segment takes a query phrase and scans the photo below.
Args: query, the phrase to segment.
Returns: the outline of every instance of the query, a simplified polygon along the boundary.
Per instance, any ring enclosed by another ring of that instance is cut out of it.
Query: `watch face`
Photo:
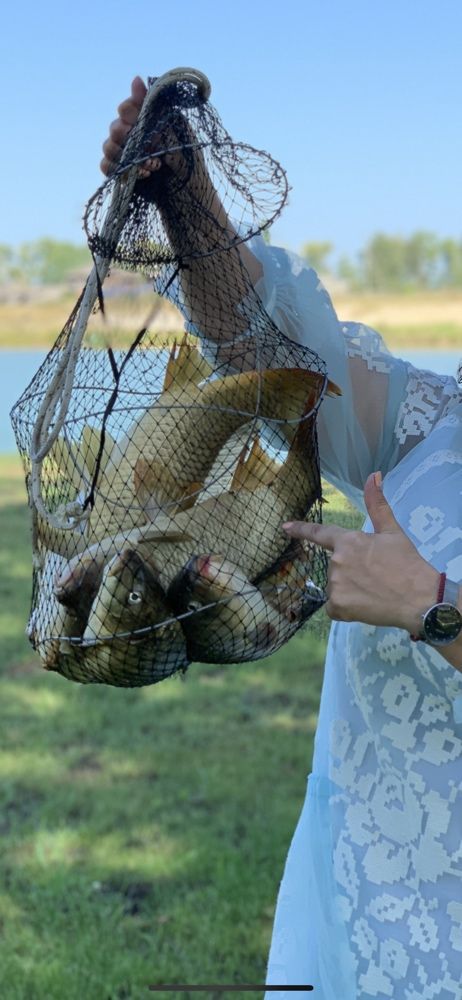
[[[425,614],[423,629],[427,642],[437,645],[444,645],[453,642],[458,636],[462,629],[462,615],[456,607],[448,603],[442,603],[434,606]]]

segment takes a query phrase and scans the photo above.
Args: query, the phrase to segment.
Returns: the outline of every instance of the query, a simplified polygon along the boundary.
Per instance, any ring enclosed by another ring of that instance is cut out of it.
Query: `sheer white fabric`
[[[295,997],[283,986],[313,983],[316,1000],[462,1000],[462,676],[435,651],[398,629],[369,627],[358,623],[334,623],[329,640],[314,757],[308,792],[289,852],[280,888],[266,982],[282,989],[266,993],[266,1000]],[[319,413],[319,439],[322,473],[365,512],[362,491],[370,471],[382,470],[385,493],[400,524],[425,558],[455,581],[462,582],[462,404],[456,380],[419,370],[389,353],[377,331],[358,324],[339,322],[328,294],[315,273],[293,255],[255,239],[250,246],[264,268],[257,288],[265,307],[283,333],[315,350],[326,362],[329,376],[342,388],[342,398],[325,398]]]
[[[289,853],[279,895],[267,974],[267,984],[281,985],[281,991],[266,993],[267,1000],[295,996],[283,984],[312,983],[321,1000],[462,1000],[462,676],[433,649],[411,641],[403,630],[334,622],[330,635],[313,764],[306,798]],[[342,400],[326,399],[321,406],[318,432],[323,473],[363,510],[362,488],[369,473],[380,468],[384,476],[384,490],[399,522],[425,558],[455,581],[462,582],[462,404],[456,380],[420,371],[389,353],[377,332],[358,324],[339,324],[328,296],[314,273],[285,251],[253,244],[265,268],[259,291],[270,314],[284,333],[316,350],[327,363],[328,373],[343,388]]]

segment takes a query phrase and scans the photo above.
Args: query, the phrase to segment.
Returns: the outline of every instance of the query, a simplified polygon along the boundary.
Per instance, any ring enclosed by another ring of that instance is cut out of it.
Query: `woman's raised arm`
[[[194,154],[194,168],[176,191],[174,204],[163,196],[165,179],[173,173],[180,179],[184,178],[185,162],[181,152],[176,151],[156,158],[153,142],[153,156],[140,169],[139,191],[149,200],[158,201],[164,227],[174,250],[181,256],[204,249],[227,247],[237,236],[208,174],[202,152],[197,149]],[[216,330],[220,330],[220,339],[231,339],[237,334],[245,332],[246,322],[238,308],[248,291],[248,283],[255,284],[262,277],[262,266],[244,242],[226,251],[227,282],[220,284],[216,279],[214,255],[188,258],[188,268],[182,271],[181,282],[184,309],[190,322],[199,328],[203,336],[211,340],[217,340]],[[138,76],[132,81],[130,97],[121,102],[118,108],[118,117],[111,123],[108,137],[103,145],[103,158],[100,165],[103,173],[109,176],[117,165],[128,136],[137,120],[147,91],[142,79]],[[229,316],[229,327],[224,320],[224,316]]]

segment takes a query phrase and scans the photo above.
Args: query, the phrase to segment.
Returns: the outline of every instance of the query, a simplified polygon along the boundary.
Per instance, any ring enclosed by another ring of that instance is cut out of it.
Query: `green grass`
[[[2,564],[0,632],[2,648],[0,827],[2,839],[0,866],[0,996],[6,1000],[127,1000],[150,996],[146,985],[157,982],[263,982],[277,891],[287,851],[304,796],[306,778],[310,765],[322,677],[327,621],[322,615],[272,658],[239,667],[192,665],[184,682],[175,678],[150,688],[126,690],[76,685],[42,670],[24,635],[30,588],[30,549],[22,474],[16,459],[0,459]],[[356,527],[359,520],[331,489],[325,518]]]
[[[399,324],[393,325],[384,323],[379,326],[380,331],[389,349],[398,353],[400,348],[443,350],[459,350],[462,342],[462,323],[447,322],[430,324],[421,323],[418,327],[414,325]]]

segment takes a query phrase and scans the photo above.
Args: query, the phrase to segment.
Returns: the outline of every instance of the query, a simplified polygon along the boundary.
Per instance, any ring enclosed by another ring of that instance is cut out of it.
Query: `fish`
[[[184,672],[189,664],[185,638],[180,625],[173,618],[153,574],[138,555],[126,549],[105,567],[91,557],[63,566],[61,558],[49,552],[37,605],[31,617],[29,635],[39,653],[44,667],[79,683],[103,683],[115,686],[138,686],[154,683],[179,671]],[[162,626],[148,631],[148,635],[118,637],[116,631],[134,633],[143,600],[143,612],[150,601],[151,610],[157,600],[162,608],[161,616],[172,619]],[[111,604],[112,618],[106,614],[106,602]]]
[[[286,639],[290,631],[288,619],[275,609],[259,589],[252,584],[241,569],[219,555],[193,556],[172,582],[168,591],[168,597],[181,621],[187,640],[188,653],[192,660],[222,663],[256,659],[268,655]]]
[[[324,376],[299,368],[267,370],[263,372],[251,371],[200,382],[166,379],[166,385],[154,405],[147,409],[120,440],[114,444],[97,482],[94,505],[89,520],[87,539],[89,544],[105,536],[142,525],[160,513],[173,514],[194,503],[220,451],[234,432],[254,418],[278,421],[290,445],[302,413],[316,405],[325,383]],[[47,543],[62,554],[68,544],[64,533],[57,530]],[[327,382],[327,393],[341,393],[333,383]],[[187,370],[194,366],[189,351]]]
[[[184,671],[190,662],[186,650],[186,640],[180,624],[176,621],[157,576],[138,553],[126,547],[107,564],[100,587],[92,605],[83,637],[84,653],[98,664],[98,680],[118,686],[138,686],[160,680],[180,670]]]
[[[136,640],[138,629],[148,629],[150,625],[172,617],[171,609],[167,602],[165,593],[159,581],[158,576],[137,551],[127,547],[109,561],[105,568],[100,585],[90,610],[83,638],[84,644],[103,641],[121,634]]]
[[[49,455],[45,461],[55,467],[55,476],[57,471],[60,478],[64,479],[73,485],[76,490],[80,492],[84,485],[88,486],[95,471],[97,458],[101,450],[100,462],[104,467],[115,445],[115,441],[109,433],[105,432],[104,444],[101,439],[101,431],[86,423],[82,429],[80,440],[70,440],[60,434],[51,447]]]
[[[166,510],[165,502],[170,500],[169,512],[175,513],[174,503],[184,505],[185,497],[197,493],[209,474],[217,457],[233,433],[253,418],[281,421],[281,429],[290,444],[296,429],[289,421],[297,422],[303,413],[314,406],[324,383],[321,375],[301,369],[279,369],[262,372],[245,372],[208,381],[197,386],[173,386],[159,397],[156,405],[143,416],[128,438],[119,445],[125,461],[134,469],[136,494],[136,480],[146,482],[146,466],[154,470],[149,487],[153,500]]]
[[[241,428],[230,437],[219,453],[209,473],[197,498],[198,503],[211,496],[216,496],[231,489],[235,490],[240,488],[240,483],[243,475],[243,486],[248,489],[271,484],[281,469],[281,461],[272,458],[262,445],[260,423],[252,421]]]
[[[62,644],[62,637],[79,639],[83,632],[84,624],[76,611],[67,608],[58,601],[54,593],[54,583],[56,576],[65,569],[65,561],[54,553],[49,552],[44,555],[42,568],[40,572],[40,582],[36,604],[31,614],[26,631],[29,639],[38,653],[45,669],[54,669],[61,655],[72,652],[71,642]]]
[[[282,554],[288,541],[281,531],[281,523],[289,518],[302,519],[309,508],[320,496],[320,472],[309,463],[313,417],[302,422],[283,463],[274,464],[270,483],[264,481],[269,469],[265,457],[262,476],[263,485],[255,485],[259,480],[258,467],[260,447],[257,440],[250,449],[242,450],[229,491],[212,496],[173,516],[157,515],[151,523],[132,530],[126,535],[122,532],[94,544],[70,560],[69,571],[74,572],[77,565],[85,565],[88,557],[105,564],[125,542],[135,548],[159,574],[160,583],[165,589],[194,552],[221,550],[252,579]]]
[[[165,595],[173,580],[196,552],[221,552],[250,580],[262,573],[283,554],[288,545],[280,525],[289,518],[302,519],[321,492],[319,469],[311,467],[309,459],[314,417],[310,416],[301,422],[294,436],[284,463],[269,465],[269,460],[257,437],[250,448],[242,449],[234,472],[230,490],[217,496],[211,496],[187,510],[180,511],[173,517],[158,515],[151,524],[131,532],[125,544],[144,561],[145,568],[152,573]],[[64,572],[77,582],[81,578],[89,559],[102,568],[107,566],[91,612],[87,636],[101,641],[103,619],[105,631],[119,632],[130,628],[120,625],[121,606],[116,584],[111,576],[114,565],[120,572],[119,551],[125,536],[121,534],[107,538],[71,559]],[[168,613],[161,600],[149,600],[139,605],[138,628],[148,628],[163,622]],[[259,466],[264,485],[257,485],[260,481]]]
[[[175,622],[156,628],[149,637],[133,642],[128,639],[115,639],[89,645],[72,645],[69,655],[64,655],[62,651],[48,663],[46,668],[60,674],[69,680],[84,684],[97,683],[120,687],[138,687],[156,683],[177,673],[185,674],[190,662],[186,650],[186,641],[181,627]]]
[[[101,580],[101,568],[94,560],[88,557],[80,562],[73,572],[63,559],[54,553],[49,552],[45,554],[40,575],[37,602],[29,620],[26,632],[32,644],[39,654],[44,668],[48,670],[58,670],[60,662],[66,660],[66,670],[71,670],[74,662],[77,669],[83,660],[79,648],[87,623],[89,612]]]
[[[274,564],[254,581],[265,597],[274,607],[290,621],[300,625],[322,606],[326,599],[325,590],[314,581],[325,579],[327,574],[327,560],[324,553],[320,553],[319,548],[309,544],[291,541],[285,553]]]
[[[101,564],[90,555],[86,555],[74,566],[65,565],[61,572],[56,574],[53,590],[55,596],[60,603],[73,611],[81,624],[85,627],[93,600],[101,583],[102,571]]]

